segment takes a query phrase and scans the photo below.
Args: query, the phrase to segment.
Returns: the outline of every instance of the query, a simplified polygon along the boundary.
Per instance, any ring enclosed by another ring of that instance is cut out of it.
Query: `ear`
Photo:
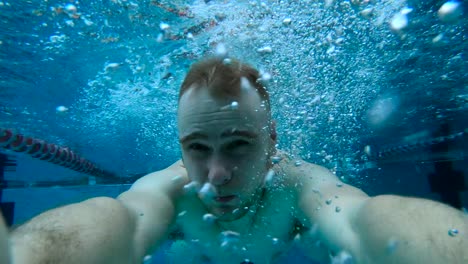
[[[276,125],[276,121],[274,120],[272,120],[270,126],[271,126],[270,129],[270,137],[273,141],[274,144],[276,144],[277,138]]]
[[[272,120],[270,126],[270,140],[271,138],[269,149],[269,155],[270,157],[276,154],[276,146],[277,138],[276,125],[276,121]]]
[[[272,120],[270,123],[270,137],[268,149],[268,156],[267,169],[271,169],[273,165],[271,158],[272,156],[276,155],[277,150],[276,149],[277,136],[276,127],[276,121]]]

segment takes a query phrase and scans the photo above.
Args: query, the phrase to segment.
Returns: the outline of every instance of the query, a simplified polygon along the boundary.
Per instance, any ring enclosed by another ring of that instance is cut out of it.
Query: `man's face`
[[[178,114],[178,127],[184,163],[190,179],[201,184],[210,183],[216,188],[217,194],[212,199],[201,199],[207,209],[222,220],[235,220],[243,215],[244,209],[252,204],[262,185],[270,163],[269,158],[274,147],[274,142],[270,136],[270,128],[268,114],[257,92],[252,88],[242,89],[240,96],[234,99],[224,99],[214,98],[205,87],[198,89],[190,89],[180,98]],[[237,102],[237,107],[230,107],[233,102]]]

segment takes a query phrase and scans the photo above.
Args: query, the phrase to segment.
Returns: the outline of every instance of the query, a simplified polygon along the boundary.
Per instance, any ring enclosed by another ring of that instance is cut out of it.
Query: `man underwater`
[[[388,195],[370,197],[360,190],[342,182],[327,169],[289,156],[275,149],[277,135],[274,122],[271,118],[269,96],[264,85],[259,82],[259,72],[248,65],[234,59],[212,58],[200,61],[192,66],[180,88],[177,118],[179,138],[182,149],[182,159],[166,169],[142,177],[116,199],[99,197],[44,212],[10,233],[10,256],[14,264],[51,263],[139,263],[167,240],[173,232],[179,233],[183,243],[171,249],[172,255],[187,255],[186,263],[274,263],[293,246],[300,248],[305,255],[322,263],[341,261],[345,263],[468,263],[468,220],[462,212],[443,204],[428,200]],[[456,230],[458,235],[448,235],[449,230]],[[2,257],[9,251],[4,247]]]

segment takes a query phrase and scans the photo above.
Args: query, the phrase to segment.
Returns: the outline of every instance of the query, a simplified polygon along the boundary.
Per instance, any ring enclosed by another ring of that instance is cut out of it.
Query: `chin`
[[[237,210],[234,214],[233,211],[237,209],[232,209],[234,210],[218,212],[220,211],[218,210],[216,210],[217,212],[212,213],[217,217],[219,221],[234,221],[239,219],[243,217],[247,212],[247,210],[241,209]]]
[[[232,205],[216,206],[211,208],[210,212],[214,215],[221,221],[234,221],[239,219],[246,215],[251,204],[249,203],[241,203],[243,204]]]

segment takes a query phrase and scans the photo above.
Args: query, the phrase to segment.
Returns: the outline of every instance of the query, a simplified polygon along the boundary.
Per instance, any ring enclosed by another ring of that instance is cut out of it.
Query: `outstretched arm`
[[[110,198],[100,197],[87,200],[77,204],[72,204],[42,213],[25,224],[19,227],[12,232],[10,241],[12,257],[15,264],[46,263],[134,263],[135,259],[133,238],[136,226],[136,219],[122,203]]]
[[[171,199],[182,188],[185,178],[180,176],[177,180],[172,180],[174,174],[179,172],[172,166],[167,169],[144,177],[135,183],[130,190],[124,193],[117,199],[102,197],[90,199],[80,203],[69,205],[42,213],[27,223],[19,227],[11,233],[10,240],[11,251],[14,264],[53,263],[123,263],[139,263],[147,252],[151,243],[157,243],[162,241],[166,229],[172,220],[174,211]],[[158,195],[149,195],[149,183],[157,184],[152,191]],[[150,177],[158,179],[147,182]]]
[[[367,200],[356,213],[356,217],[350,219],[361,244],[361,253],[363,258],[372,260],[376,263],[461,263],[468,263],[468,217],[458,210],[443,204],[424,199],[403,197],[390,195],[382,195]]]
[[[1,211],[0,213],[0,263],[10,263],[10,256],[8,242],[7,228],[6,228]]]
[[[138,256],[142,257],[149,253],[153,252],[166,238],[169,233],[172,224],[175,217],[175,208],[174,201],[182,192],[184,184],[188,183],[187,171],[180,160],[165,170],[152,173],[141,178],[126,192],[122,193],[117,199],[123,202],[137,219],[137,223],[135,233],[135,243]]]
[[[468,263],[468,217],[460,211],[440,203],[428,200],[390,195],[369,197],[359,189],[341,182],[338,178],[326,169],[316,165],[305,163],[300,168],[295,168],[297,179],[301,184],[300,207],[310,223],[316,225],[315,239],[320,241],[326,245],[332,255],[336,255],[343,251],[351,255],[357,263]]]

